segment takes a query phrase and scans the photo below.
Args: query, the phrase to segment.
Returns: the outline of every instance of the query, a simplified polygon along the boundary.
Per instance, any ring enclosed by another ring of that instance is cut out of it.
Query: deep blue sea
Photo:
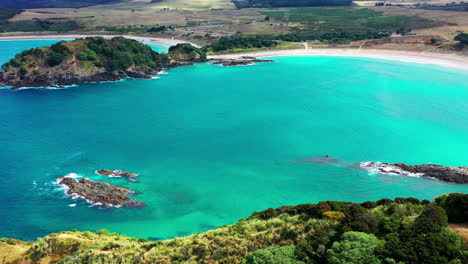
[[[31,240],[52,232],[75,229],[93,231],[104,228],[127,235],[155,239],[183,236],[233,222],[249,216],[255,210],[325,200],[343,200],[359,202],[387,197],[410,196],[428,200],[448,192],[468,192],[468,185],[448,184],[434,180],[411,177],[373,175],[344,166],[290,162],[291,160],[327,154],[348,162],[374,161],[407,163],[411,164],[432,163],[457,166],[468,165],[468,72],[436,66],[366,58],[310,57],[280,57],[273,63],[242,67],[223,67],[205,64],[176,68],[154,80],[138,80],[128,79],[118,82],[82,84],[69,89],[48,89],[0,90],[0,236]],[[70,173],[125,186],[140,192],[133,197],[147,204],[143,209],[101,209],[67,197],[53,183],[56,178]],[[50,45],[58,40],[25,41],[0,41],[0,63],[4,63],[20,51],[37,46]],[[120,169],[141,174],[139,183],[130,183],[125,180],[94,175],[94,171],[100,169]],[[162,52],[167,48],[154,46]]]

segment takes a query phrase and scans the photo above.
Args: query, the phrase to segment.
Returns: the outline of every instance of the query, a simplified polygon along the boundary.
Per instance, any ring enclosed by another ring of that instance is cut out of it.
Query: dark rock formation
[[[100,170],[96,171],[96,174],[101,175],[106,175],[110,177],[124,177],[131,181],[135,182],[138,180],[134,179],[140,175],[138,174],[137,174],[121,171],[123,170]]]
[[[135,194],[136,192],[123,187],[113,185],[106,182],[99,182],[93,181],[87,178],[83,178],[77,179],[67,176],[58,178],[58,184],[65,187],[66,189],[65,193],[74,199],[79,198],[83,198],[89,203],[106,207],[143,207],[143,203],[135,200],[129,197],[130,194]]]
[[[347,162],[333,157],[329,155],[322,155],[320,156],[315,156],[291,160],[289,162],[324,164],[330,166],[347,167],[359,170],[369,171],[369,172],[382,175],[396,175],[416,177],[428,177],[447,182],[457,183],[461,184],[468,183],[468,167],[458,167],[429,164],[415,165],[409,165],[401,163],[395,163],[395,164],[379,162],[363,162],[359,163],[351,162]]]
[[[468,167],[460,167],[446,166],[431,164],[413,165],[409,165],[401,163],[394,163],[396,164],[377,162],[361,162],[361,168],[368,170],[375,173],[386,175],[418,176],[435,178],[442,181],[463,184],[468,182]]]
[[[251,65],[255,63],[267,63],[276,62],[272,60],[268,60],[258,59],[256,57],[242,56],[241,58],[237,59],[218,59],[214,58],[209,60],[212,61],[212,64],[220,64],[223,66],[234,66]]]

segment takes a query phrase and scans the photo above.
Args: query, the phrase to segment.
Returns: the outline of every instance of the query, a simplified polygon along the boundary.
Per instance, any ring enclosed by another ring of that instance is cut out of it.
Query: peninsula
[[[185,43],[170,47],[168,54],[161,54],[153,51],[151,47],[136,40],[119,37],[108,39],[101,37],[89,37],[82,39],[77,39],[73,41],[62,41],[49,47],[32,48],[21,53],[3,65],[0,74],[0,86],[6,86],[15,89],[25,87],[61,87],[78,83],[87,82],[115,81],[127,77],[149,79],[165,68],[186,65],[196,62],[206,61],[206,54],[199,49],[189,44]]]

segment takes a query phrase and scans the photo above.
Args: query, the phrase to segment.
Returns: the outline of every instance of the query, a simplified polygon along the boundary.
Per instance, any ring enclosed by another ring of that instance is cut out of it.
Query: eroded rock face
[[[131,181],[136,182],[136,179],[134,179],[140,175],[138,174],[137,174],[121,171],[123,170],[100,170],[96,171],[96,174],[101,175],[106,175],[110,177],[124,177]]]
[[[401,163],[397,163],[391,164],[392,163],[372,162],[361,162],[361,168],[371,171],[371,172],[386,175],[418,176],[429,177],[437,179],[443,181],[463,184],[468,182],[468,167],[460,167],[446,166],[431,164],[413,165],[409,165]]]
[[[272,60],[268,60],[258,59],[256,57],[242,56],[241,58],[237,59],[218,59],[214,58],[209,60],[212,61],[212,64],[220,64],[223,66],[234,66],[251,65],[255,63],[267,63],[276,62]]]
[[[85,199],[89,203],[105,207],[143,207],[144,204],[129,197],[129,195],[137,193],[124,187],[117,186],[106,182],[98,182],[85,178],[76,179],[74,178],[65,176],[58,179],[58,184],[66,188],[65,193],[74,199],[81,198]]]

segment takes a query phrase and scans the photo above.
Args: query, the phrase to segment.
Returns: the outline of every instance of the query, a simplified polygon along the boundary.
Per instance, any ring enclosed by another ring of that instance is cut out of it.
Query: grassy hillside
[[[222,226],[213,230],[185,237],[162,241],[151,241],[123,236],[104,230],[93,232],[68,231],[49,235],[34,242],[24,242],[6,238],[0,239],[0,258],[7,263],[31,262],[36,263],[207,263],[242,263],[246,264],[281,263],[369,263],[378,264],[407,263],[467,263],[467,244],[461,238],[447,227],[447,221],[456,222],[465,222],[468,218],[468,194],[452,194],[437,198],[435,202],[410,198],[383,199],[373,202],[357,203],[330,201],[277,208],[255,213],[248,218],[229,226]]]
[[[0,0],[0,6],[7,7],[27,9],[28,8],[58,8],[71,7],[76,8],[90,6],[105,4],[114,3],[125,2],[130,0]]]
[[[352,4],[352,0],[233,0],[237,8],[259,8],[282,7],[294,7],[315,6],[349,6]]]

